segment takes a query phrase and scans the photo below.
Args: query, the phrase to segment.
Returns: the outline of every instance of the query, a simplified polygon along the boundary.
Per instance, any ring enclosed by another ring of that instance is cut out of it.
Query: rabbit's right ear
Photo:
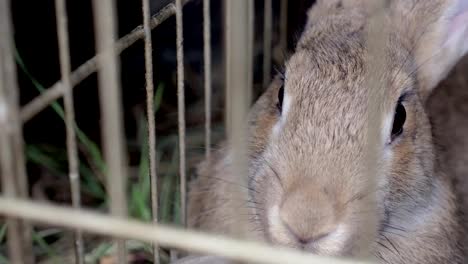
[[[421,83],[424,94],[429,94],[433,88],[437,86],[440,81],[445,78],[458,61],[468,52],[468,0],[397,0],[402,5],[407,5],[406,15],[402,16],[400,21],[405,21],[402,25],[413,40],[416,49],[414,55],[419,79]]]

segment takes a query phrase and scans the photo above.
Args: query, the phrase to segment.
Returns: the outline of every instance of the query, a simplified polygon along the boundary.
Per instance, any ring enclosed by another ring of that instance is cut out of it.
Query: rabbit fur
[[[385,65],[385,74],[381,77],[385,91],[382,118],[375,125],[380,130],[376,171],[370,180],[365,165],[367,136],[369,87],[364,84],[371,69],[366,67],[369,53],[366,47],[370,0],[319,0],[309,11],[307,24],[292,55],[285,64],[284,77],[276,77],[252,108],[248,118],[248,181],[243,185],[234,184],[238,176],[232,173],[232,155],[228,141],[222,144],[198,169],[198,177],[191,182],[188,205],[188,222],[190,227],[218,234],[244,237],[323,255],[353,257],[372,257],[383,263],[465,263],[465,203],[463,198],[468,190],[468,182],[464,179],[468,170],[468,114],[467,59],[462,59],[468,48],[468,0],[391,0],[386,2],[385,23],[388,31],[380,55]],[[401,134],[393,138],[392,126],[396,121],[396,111],[403,106],[406,114]],[[249,234],[238,234],[233,227],[242,224],[248,226]],[[249,218],[238,218],[239,207],[245,208]],[[236,189],[247,189],[248,197],[236,195]],[[284,93],[282,103],[279,98],[280,92]]]

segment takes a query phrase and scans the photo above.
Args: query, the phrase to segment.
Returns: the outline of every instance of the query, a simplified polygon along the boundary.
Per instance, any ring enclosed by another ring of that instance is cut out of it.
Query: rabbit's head
[[[378,55],[384,66],[384,74],[379,79],[385,96],[377,104],[382,106],[382,115],[376,120],[369,120],[369,95],[372,88],[366,80],[374,71],[368,65],[367,32],[369,17],[364,0],[319,0],[309,13],[309,20],[293,54],[286,64],[283,78],[277,78],[256,104],[251,112],[252,136],[250,142],[251,152],[250,179],[251,197],[255,204],[256,223],[269,242],[303,249],[320,254],[357,256],[372,253],[383,259],[392,259],[396,262],[428,258],[428,254],[414,257],[419,250],[433,249],[429,255],[440,260],[457,255],[457,232],[456,207],[450,184],[436,165],[429,121],[424,108],[425,99],[432,89],[447,75],[451,68],[468,50],[468,0],[390,0],[384,18],[388,33]],[[368,130],[370,126],[378,128],[379,136],[375,160],[376,169],[369,176],[367,162]]]

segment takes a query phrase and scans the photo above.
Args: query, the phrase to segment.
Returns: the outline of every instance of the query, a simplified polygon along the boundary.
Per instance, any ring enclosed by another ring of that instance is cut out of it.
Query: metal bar
[[[254,64],[253,66],[254,58],[254,53],[255,31],[254,33],[255,25],[255,10],[254,5],[255,7],[254,1],[250,0],[247,3],[247,16],[248,14],[246,33],[247,31],[248,40],[246,44],[246,59],[245,66],[248,71],[247,80],[246,80],[248,84],[245,89],[245,98],[247,105],[246,111],[248,111],[252,103],[253,95],[254,70]],[[240,98],[236,99],[240,101]]]
[[[385,77],[388,71],[385,65],[385,49],[388,38],[388,30],[385,18],[385,0],[369,1],[368,10],[369,17],[367,30],[367,41],[366,46],[367,50],[366,65],[366,73],[364,85],[368,87],[368,105],[367,112],[368,116],[367,131],[367,141],[363,163],[366,172],[364,182],[367,184],[366,189],[371,190],[377,189],[377,182],[374,175],[380,175],[378,165],[380,162],[379,157],[383,156],[382,150],[381,133],[383,128],[384,114],[388,108],[388,105],[384,104],[386,96]],[[364,241],[368,247],[363,246],[358,254],[365,255],[370,254],[369,250],[378,231],[377,228],[365,230],[368,232],[362,236],[368,240]],[[366,210],[372,211],[376,210],[377,204],[377,197],[373,194],[366,206]],[[368,226],[373,227],[377,227],[378,218],[371,214],[367,214],[365,220]]]
[[[100,98],[102,126],[102,135],[104,152],[107,168],[108,187],[110,199],[110,210],[113,215],[123,218],[127,216],[126,185],[127,180],[125,154],[124,139],[122,119],[122,110],[119,75],[120,67],[118,57],[114,47],[116,38],[115,0],[93,0],[93,6],[95,22],[96,42],[98,57],[98,64],[99,68],[98,75]],[[117,240],[117,254],[119,263],[126,263],[126,249],[124,240]]]
[[[10,0],[0,0],[0,91],[0,125],[3,129],[0,133],[1,149],[1,163],[2,183],[5,195],[12,197],[17,197],[28,198],[28,183],[25,165],[22,128],[19,116],[19,91],[17,83],[17,76],[16,67],[13,55],[13,31],[10,10]],[[8,219],[8,246],[10,258],[12,263],[34,263],[34,257],[32,249],[32,227],[29,223],[12,219]]]
[[[262,263],[281,264],[285,263],[308,264],[328,263],[335,264],[372,263],[361,260],[348,260],[321,256],[317,256],[287,248],[273,247],[255,242],[237,240],[190,231],[183,230],[159,224],[149,224],[134,220],[129,220],[100,214],[86,210],[79,210],[38,202],[30,202],[16,199],[0,198],[0,214],[9,216],[25,218],[50,225],[56,225],[71,228],[77,228],[98,234],[157,243],[164,246],[177,248],[197,253],[222,256],[232,259],[252,263]]]
[[[263,88],[265,89],[269,84],[271,79],[270,75],[271,75],[272,39],[272,0],[264,0],[264,17],[263,40],[263,55],[264,53],[263,60]]]
[[[287,41],[287,35],[288,15],[288,4],[287,0],[281,0],[280,5],[280,47],[284,54],[285,53],[286,53],[288,48]],[[285,59],[284,57],[283,60]]]
[[[205,94],[205,157],[208,162],[210,160],[211,146],[211,107],[212,85],[212,81],[211,77],[212,71],[211,67],[212,63],[211,58],[211,27],[210,4],[210,0],[204,0],[203,5],[204,29],[204,82]]]
[[[13,197],[17,196],[16,186],[14,176],[15,175],[12,157],[10,135],[11,134],[10,111],[7,95],[5,82],[4,64],[1,63],[2,68],[0,71],[0,125],[3,128],[0,131],[1,156],[0,165],[2,179],[3,193],[6,197]],[[9,257],[12,263],[24,263],[23,257],[20,226],[18,221],[12,218],[8,218],[6,222],[7,226],[7,234],[8,238],[7,240]],[[0,60],[3,61],[3,48],[0,52]],[[1,33],[0,36],[4,36]]]
[[[17,194],[14,174],[15,176],[11,152],[11,148],[12,148],[10,139],[11,135],[10,101],[8,97],[7,65],[5,65],[7,53],[5,55],[8,36],[11,34],[8,28],[8,16],[3,14],[9,10],[9,5],[8,1],[2,0],[0,4],[0,34],[1,43],[0,50],[0,125],[2,128],[0,131],[0,140],[1,150],[0,161],[1,177],[3,189],[3,194],[7,197],[14,198]],[[11,262],[16,263],[22,263],[23,259],[22,246],[19,225],[18,221],[12,218],[8,218],[6,222],[8,235],[8,251]]]
[[[67,139],[67,151],[70,183],[72,198],[72,204],[73,208],[80,208],[81,204],[80,183],[79,170],[78,172],[79,163],[76,136],[74,128],[75,120],[75,115],[72,89],[71,84],[71,71],[68,29],[68,21],[65,0],[55,0],[56,10],[57,27],[59,46],[60,67],[64,92],[65,116],[65,120]],[[75,262],[79,264],[84,264],[84,250],[83,235],[80,230],[75,230],[75,237],[74,245],[75,253]]]
[[[63,91],[62,82],[60,81],[53,85],[40,95],[24,106],[21,111],[21,119],[23,123],[25,123],[34,117],[38,113],[42,111],[52,103],[63,95]],[[97,71],[98,67],[97,62],[98,58],[95,56],[76,69],[71,75],[71,83],[73,88],[93,73]],[[114,46],[117,54],[119,54],[145,36],[143,26],[142,24],[133,30],[128,34],[120,39]],[[175,14],[175,4],[169,4],[151,18],[150,28],[153,29],[161,24],[170,17]],[[185,0],[181,3],[184,5],[191,0]]]
[[[144,41],[145,43],[145,50],[146,86],[148,126],[148,145],[150,170],[151,188],[151,198],[152,218],[154,223],[158,223],[158,180],[156,158],[156,145],[155,122],[154,99],[154,82],[153,78],[152,41],[150,22],[150,4],[149,0],[142,0],[143,24],[145,35]],[[157,245],[153,243],[153,263],[158,264],[160,263],[159,253],[159,249]]]
[[[184,61],[183,38],[183,19],[182,0],[176,0],[176,28],[177,38],[176,42],[177,50],[177,86],[178,106],[179,150],[180,159],[179,162],[180,186],[181,212],[181,222],[185,227],[186,221],[186,156],[185,152],[186,148],[185,143],[185,104],[184,81]]]
[[[253,1],[235,1],[225,0],[225,14],[226,38],[225,42],[226,62],[226,122],[229,144],[231,145],[233,161],[232,168],[234,175],[240,175],[235,179],[239,182],[231,186],[246,186],[247,180],[247,132],[246,121],[252,95],[253,49]],[[245,206],[233,206],[237,212],[232,215],[238,215],[238,219],[231,219],[236,223],[236,230],[231,230],[231,234],[238,234],[242,237],[248,234],[246,222],[248,222],[247,216],[249,212],[238,212],[239,208],[244,211]],[[247,192],[234,187],[228,193],[233,194],[231,201],[245,201],[248,196]]]

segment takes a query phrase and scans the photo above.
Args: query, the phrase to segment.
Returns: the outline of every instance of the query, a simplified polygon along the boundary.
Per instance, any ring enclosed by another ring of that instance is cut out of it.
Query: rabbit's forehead
[[[337,111],[342,111],[338,108],[348,108],[354,105],[360,105],[366,102],[368,93],[366,89],[363,85],[364,81],[364,65],[362,55],[354,54],[342,54],[341,57],[338,50],[333,55],[333,51],[327,51],[319,57],[312,51],[300,51],[293,56],[287,65],[285,86],[286,96],[291,98],[291,110],[298,107],[297,111],[304,111],[304,109],[313,109],[315,113],[323,111],[330,113]]]
[[[317,42],[312,46],[303,47],[297,51],[286,64],[285,96],[291,100],[291,107],[310,107],[315,105],[319,108],[332,113],[335,109],[341,112],[341,108],[349,108],[355,105],[367,104],[369,89],[376,88],[366,85],[367,70],[366,59],[366,49],[359,38],[351,38],[344,41]],[[392,104],[397,101],[403,91],[413,86],[416,78],[411,60],[411,55],[403,50],[397,41],[390,41],[382,52],[381,58],[385,68],[384,74],[381,78],[384,83],[381,87],[386,87],[386,96],[385,100]]]
[[[286,67],[285,98],[288,104],[282,123],[285,130],[302,131],[306,138],[315,138],[320,141],[332,140],[331,145],[354,142],[359,144],[366,141],[363,132],[367,124],[369,87],[365,84],[366,72],[363,52],[358,50],[347,53],[345,48],[327,51],[307,50],[297,51],[291,58]],[[404,88],[404,83],[410,83],[408,78],[409,74],[407,69],[401,67],[398,57],[387,51],[388,71],[388,84],[383,85],[387,91],[384,104],[388,110],[385,116],[385,123],[393,118],[393,108]]]

